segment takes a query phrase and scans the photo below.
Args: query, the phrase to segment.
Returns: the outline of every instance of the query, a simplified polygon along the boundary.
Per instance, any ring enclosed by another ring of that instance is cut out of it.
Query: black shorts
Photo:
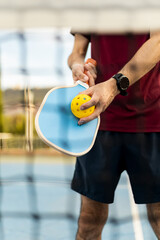
[[[114,193],[122,172],[126,170],[129,176],[130,181],[135,201],[135,202],[140,204],[145,203],[151,203],[160,202],[160,133],[129,133],[113,132],[99,131],[95,144],[89,153],[81,157],[77,158],[76,167],[71,187],[77,192],[93,200],[104,203],[112,203],[114,200]]]

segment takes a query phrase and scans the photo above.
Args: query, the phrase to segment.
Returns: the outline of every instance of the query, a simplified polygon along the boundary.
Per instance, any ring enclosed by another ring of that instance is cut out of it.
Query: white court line
[[[138,208],[134,201],[132,193],[132,190],[130,184],[129,178],[127,175],[127,182],[129,193],[130,204],[131,208],[133,223],[134,232],[135,236],[135,240],[144,240],[143,231],[142,232],[142,227],[139,215]]]

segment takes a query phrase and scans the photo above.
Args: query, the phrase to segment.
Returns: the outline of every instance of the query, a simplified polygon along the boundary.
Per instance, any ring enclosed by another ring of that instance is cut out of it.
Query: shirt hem
[[[122,132],[131,132],[135,133],[140,132],[160,132],[160,126],[156,128],[149,127],[146,129],[142,128],[144,129],[127,128],[126,130],[126,127],[121,126],[114,128],[116,127],[106,127],[100,126],[99,130],[106,131]]]

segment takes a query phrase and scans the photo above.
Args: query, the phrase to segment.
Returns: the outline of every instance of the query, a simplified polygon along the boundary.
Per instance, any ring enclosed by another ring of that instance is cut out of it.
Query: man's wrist
[[[84,65],[84,63],[76,62],[74,62],[70,67],[71,70],[75,69],[73,68],[81,67],[81,69]]]
[[[110,82],[111,90],[112,88],[112,93],[113,97],[117,96],[120,92],[117,87],[116,79],[112,78],[111,78],[105,82],[108,82],[106,83]]]
[[[113,85],[113,88],[115,96],[119,94],[120,92],[118,88],[117,89],[117,84],[116,79],[112,78],[111,77],[111,81]]]

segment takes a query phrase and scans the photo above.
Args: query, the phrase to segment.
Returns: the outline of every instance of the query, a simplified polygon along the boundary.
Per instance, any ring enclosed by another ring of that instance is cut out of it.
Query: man
[[[160,32],[146,34],[106,35],[98,35],[94,34],[86,35],[76,33],[73,50],[68,60],[68,64],[72,71],[74,81],[81,80],[85,82],[89,80],[90,88],[82,92],[91,96],[91,100],[81,106],[81,109],[85,109],[95,105],[96,109],[93,114],[88,117],[79,120],[79,125],[84,124],[101,115],[101,122],[100,127],[95,144],[89,153],[77,159],[76,167],[72,184],[72,189],[81,194],[82,205],[78,225],[77,240],[100,240],[103,228],[108,216],[108,204],[113,202],[115,190],[122,172],[126,170],[129,176],[135,201],[138,204],[147,204],[148,217],[152,227],[158,239],[160,240],[160,62]],[[97,71],[92,64],[84,64],[84,61],[89,42],[91,42],[91,57],[97,61]],[[88,71],[84,75],[84,69]]]

